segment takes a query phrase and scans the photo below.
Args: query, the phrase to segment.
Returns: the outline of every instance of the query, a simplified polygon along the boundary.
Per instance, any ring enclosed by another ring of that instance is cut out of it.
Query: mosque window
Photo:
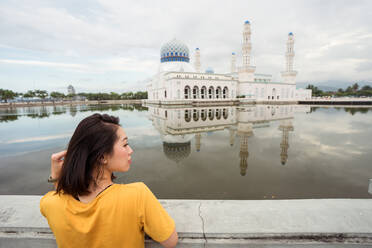
[[[178,54],[176,51],[175,53],[176,57]]]
[[[216,118],[219,120],[221,117],[221,109],[216,109]]]
[[[212,120],[214,119],[214,110],[213,109],[209,109],[208,114],[209,119]]]
[[[193,111],[193,119],[194,121],[198,121],[199,119],[199,111],[195,109]]]
[[[204,122],[207,118],[206,111],[207,110],[203,109],[201,111],[201,118]]]
[[[187,110],[185,110],[185,120],[186,122],[190,122],[191,120],[191,111]]]
[[[164,94],[165,98],[167,98],[167,91],[165,89]]]

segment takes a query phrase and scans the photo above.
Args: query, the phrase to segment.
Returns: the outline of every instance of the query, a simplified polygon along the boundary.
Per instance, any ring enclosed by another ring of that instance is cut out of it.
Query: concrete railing
[[[314,200],[248,200],[244,201],[234,200],[161,200],[163,205],[176,222],[176,226],[180,239],[178,247],[240,247],[244,246],[263,247],[306,247],[316,245],[316,247],[327,247],[342,244],[343,247],[367,247],[372,246],[372,199],[320,199]],[[46,221],[39,211],[39,201],[42,196],[0,196],[0,247],[56,247],[55,241]],[[145,247],[159,247],[159,245],[147,239]]]

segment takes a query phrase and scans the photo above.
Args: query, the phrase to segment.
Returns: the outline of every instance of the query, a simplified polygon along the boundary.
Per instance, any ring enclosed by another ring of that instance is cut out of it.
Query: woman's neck
[[[105,172],[95,181],[97,182],[92,182],[89,187],[89,194],[82,196],[78,196],[78,198],[81,202],[86,203],[88,203],[95,199],[97,195],[101,193],[103,191],[108,187],[113,184],[111,176],[112,173],[105,173]]]

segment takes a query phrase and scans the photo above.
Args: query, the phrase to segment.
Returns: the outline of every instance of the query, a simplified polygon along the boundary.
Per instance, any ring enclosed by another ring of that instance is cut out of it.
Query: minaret
[[[286,164],[288,157],[289,139],[289,131],[293,131],[294,129],[292,124],[291,121],[283,121],[279,127],[279,130],[282,130],[282,139],[280,144],[281,152],[281,164],[284,165]]]
[[[283,81],[286,83],[293,84],[297,83],[295,81],[295,78],[297,74],[297,72],[293,70],[293,66],[294,56],[295,55],[294,50],[294,36],[292,32],[291,31],[288,35],[287,45],[286,54],[285,52],[286,62],[286,70],[281,73],[282,75]]]
[[[251,40],[251,32],[250,23],[247,19],[247,21],[245,21],[243,33],[243,43],[242,48],[243,68],[248,68],[250,65],[251,51],[252,47]]]
[[[233,146],[235,142],[235,130],[231,129],[229,129],[230,137],[230,146]]]
[[[195,70],[196,72],[200,72],[201,67],[200,58],[200,50],[201,49],[197,48],[195,50],[195,60],[194,64]]]
[[[242,67],[239,68],[239,72],[238,81],[239,79],[238,88],[238,95],[243,95],[247,97],[249,97],[253,94],[252,90],[253,90],[251,85],[244,82],[252,82],[254,81],[254,77],[255,67],[251,65],[251,51],[252,47],[251,40],[251,30],[250,23],[249,21],[245,21],[243,31],[242,55]]]
[[[202,134],[199,133],[195,134],[195,139],[196,151],[199,152],[201,147],[201,135]]]
[[[236,55],[233,51],[231,58],[231,74],[237,73],[236,72]]]
[[[246,174],[247,169],[248,165],[248,158],[249,154],[248,149],[248,138],[253,134],[252,125],[249,123],[239,123],[238,125],[238,129],[237,133],[240,138],[240,150],[239,154],[240,160],[240,172],[241,176],[245,176]]]

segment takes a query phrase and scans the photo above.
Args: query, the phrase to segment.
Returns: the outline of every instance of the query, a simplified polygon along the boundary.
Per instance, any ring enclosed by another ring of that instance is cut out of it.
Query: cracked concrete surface
[[[202,222],[202,226],[203,238],[205,240],[205,244],[209,243],[208,242],[206,238],[205,231],[205,225],[203,217],[201,213],[201,208],[202,202],[199,203],[199,209],[198,207],[199,213],[199,215]]]
[[[344,247],[372,247],[372,199],[319,199],[315,200],[287,200],[235,201],[213,200],[159,200],[175,221],[180,240],[178,247],[244,247],[295,247],[333,247],[338,244]],[[30,243],[38,247],[55,247],[53,236],[46,221],[39,212],[39,204],[40,196],[0,196],[0,247],[30,247]],[[146,241],[146,247],[161,247],[153,242]]]

